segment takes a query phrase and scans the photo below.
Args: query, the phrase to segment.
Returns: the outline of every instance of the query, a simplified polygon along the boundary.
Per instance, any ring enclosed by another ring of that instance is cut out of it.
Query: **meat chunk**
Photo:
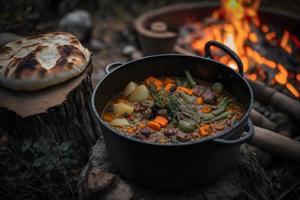
[[[177,132],[176,128],[167,128],[169,129],[165,129],[163,132],[164,135],[168,137],[170,137],[176,134]]]
[[[207,104],[212,104],[216,103],[216,95],[209,89],[210,90],[206,90],[203,94],[202,97],[204,102]]]
[[[176,133],[176,139],[181,142],[186,142],[191,140],[191,135],[187,133],[184,133],[180,131]]]
[[[197,96],[201,96],[203,93],[204,95],[204,93],[206,90],[207,89],[203,86],[195,86],[193,89],[193,93]]]
[[[144,127],[146,128],[142,128],[139,132],[141,134],[146,137],[149,137],[154,131],[148,127]]]

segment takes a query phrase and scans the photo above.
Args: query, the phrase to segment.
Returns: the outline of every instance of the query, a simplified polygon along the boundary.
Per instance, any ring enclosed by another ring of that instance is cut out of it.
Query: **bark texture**
[[[227,200],[240,199],[238,200],[259,199],[264,200],[275,199],[272,185],[267,178],[263,170],[258,163],[256,156],[252,147],[248,145],[242,145],[237,165],[233,167],[213,182],[192,189],[180,191],[181,190],[172,191],[156,190],[137,185],[134,183],[126,181],[128,187],[132,188],[134,195],[133,199],[156,200],[163,200],[167,199],[178,200],[195,199],[199,200],[218,199]],[[80,199],[98,199],[105,200],[104,196],[99,196],[99,193],[95,192],[95,184],[91,184],[89,178],[96,169],[116,174],[118,173],[111,164],[107,155],[104,142],[102,140],[98,140],[94,147],[92,148],[89,161],[80,173],[78,188],[79,189]],[[106,194],[111,192],[115,194],[115,188],[109,184],[104,184],[106,179],[99,179],[101,187],[99,186],[98,191],[104,191],[103,187],[105,186]],[[126,192],[118,193],[115,199],[127,200],[132,199],[130,195],[131,190],[127,188]],[[88,188],[94,188],[92,190]]]
[[[8,133],[10,139],[18,143],[22,142],[25,139],[38,137],[44,135],[54,136],[58,142],[69,140],[76,141],[78,149],[77,149],[83,156],[87,157],[89,149],[95,142],[100,134],[100,129],[97,121],[93,113],[91,102],[91,96],[93,89],[91,81],[92,66],[90,64],[85,72],[78,77],[62,85],[58,85],[45,91],[31,92],[28,94],[24,92],[6,92],[6,90],[2,88],[0,92],[8,96],[12,99],[11,103],[3,100],[0,105],[0,125],[3,130]],[[35,100],[31,102],[32,109],[28,108],[24,108],[31,98]],[[51,105],[53,101],[57,105]]]

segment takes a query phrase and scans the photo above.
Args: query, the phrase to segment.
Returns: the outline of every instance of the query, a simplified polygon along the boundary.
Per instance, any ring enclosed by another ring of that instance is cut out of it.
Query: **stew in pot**
[[[129,82],[123,91],[115,97],[109,102],[101,116],[103,121],[121,133],[147,142],[151,142],[164,144],[190,142],[199,140],[213,134],[217,134],[229,128],[239,121],[245,112],[240,102],[226,91],[224,90],[223,86],[220,82],[210,83],[194,80],[189,71],[185,71],[185,77],[155,77],[151,76],[147,78],[141,83]]]

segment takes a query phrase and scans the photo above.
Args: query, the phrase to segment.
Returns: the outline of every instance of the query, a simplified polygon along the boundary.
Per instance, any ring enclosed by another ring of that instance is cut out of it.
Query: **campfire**
[[[239,56],[242,60],[244,65],[244,71],[248,79],[253,80],[260,80],[277,89],[296,98],[300,98],[300,74],[299,70],[300,62],[300,39],[293,33],[286,28],[279,28],[272,24],[263,23],[260,19],[258,12],[260,4],[260,0],[246,1],[248,0],[221,0],[221,7],[213,11],[210,16],[204,18],[196,22],[186,24],[180,28],[178,41],[178,45],[188,51],[204,56],[204,46],[207,41],[212,40],[216,40],[221,42],[232,48]],[[232,59],[227,55],[222,52],[215,50],[216,59],[234,69],[238,68]]]

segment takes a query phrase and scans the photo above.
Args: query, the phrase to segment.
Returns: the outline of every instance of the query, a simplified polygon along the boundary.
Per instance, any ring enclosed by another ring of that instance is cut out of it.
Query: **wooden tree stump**
[[[61,84],[37,91],[31,92],[20,92],[14,91],[0,87],[0,127],[6,132],[10,138],[18,143],[28,138],[35,138],[44,135],[54,136],[58,142],[69,140],[76,141],[80,152],[84,153],[87,156],[89,148],[94,144],[98,137],[100,130],[92,109],[91,103],[92,85],[91,80],[92,66],[90,63],[85,72],[78,76]]]
[[[118,174],[117,170],[111,164],[106,151],[104,142],[99,139],[92,149],[89,161],[82,170],[79,178],[78,189],[81,200],[91,199],[108,200],[107,195],[112,194],[114,195],[112,199],[125,200],[132,199],[134,193],[134,199],[154,200],[167,199],[177,200],[186,199],[195,199],[200,200],[215,199],[230,200],[237,199],[242,200],[247,199],[260,199],[262,200],[275,199],[275,197],[272,185],[265,175],[264,171],[259,165],[255,154],[252,147],[248,145],[242,145],[237,165],[233,167],[214,181],[205,185],[192,189],[179,191],[181,190],[167,191],[157,190],[138,185],[130,181],[126,181],[127,185],[124,186],[125,182],[118,181],[116,185],[111,183],[115,183],[112,177],[117,175],[113,175],[110,173]],[[120,187],[124,188],[118,193]],[[98,180],[94,177],[101,177]]]

